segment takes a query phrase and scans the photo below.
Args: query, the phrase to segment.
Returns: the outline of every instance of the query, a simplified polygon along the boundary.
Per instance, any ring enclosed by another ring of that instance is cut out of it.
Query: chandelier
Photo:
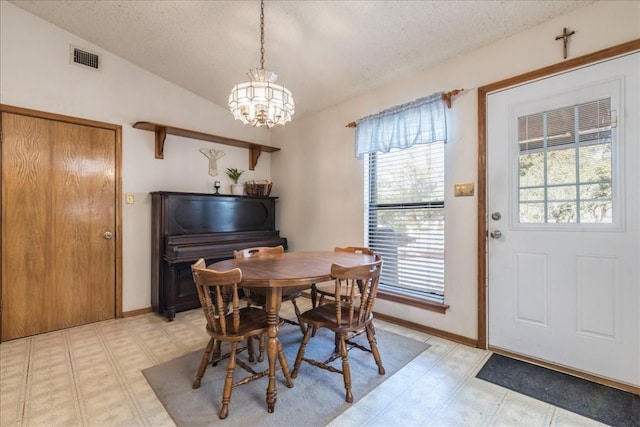
[[[277,79],[277,74],[264,68],[264,0],[261,0],[260,28],[261,32],[261,49],[260,68],[251,69],[248,74],[250,81],[236,85],[232,90],[229,99],[228,105],[235,119],[240,120],[255,127],[264,126],[270,128],[277,124],[283,125],[290,120],[295,111],[295,104],[291,92],[286,88],[275,83]]]

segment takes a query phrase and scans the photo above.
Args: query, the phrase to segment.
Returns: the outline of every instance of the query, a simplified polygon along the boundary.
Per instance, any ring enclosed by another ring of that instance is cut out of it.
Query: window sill
[[[419,308],[444,314],[449,309],[449,305],[407,296],[394,293],[384,290],[378,290],[377,298],[395,302]]]

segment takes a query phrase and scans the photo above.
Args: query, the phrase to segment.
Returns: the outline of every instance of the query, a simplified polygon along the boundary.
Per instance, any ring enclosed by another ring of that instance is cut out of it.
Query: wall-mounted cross
[[[574,34],[575,34],[575,31],[568,32],[568,31],[567,27],[563,28],[563,34],[556,37],[555,40],[559,40],[562,39],[563,41],[563,54],[565,60],[567,57],[567,50],[568,38]]]

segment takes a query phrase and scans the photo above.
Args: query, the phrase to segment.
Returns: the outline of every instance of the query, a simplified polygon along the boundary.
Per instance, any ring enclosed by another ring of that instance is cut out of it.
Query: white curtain
[[[442,91],[402,105],[396,106],[372,115],[363,118],[356,121],[356,131],[355,154],[357,158],[362,158],[363,154],[374,152],[386,153],[393,149],[405,149],[417,144],[424,144],[439,141],[446,141],[446,122],[445,103],[442,99]]]

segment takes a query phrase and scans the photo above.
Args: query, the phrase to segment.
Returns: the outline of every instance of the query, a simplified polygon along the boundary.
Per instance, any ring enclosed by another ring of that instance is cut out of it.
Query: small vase
[[[231,194],[234,195],[243,195],[244,191],[244,185],[242,184],[231,184]]]

